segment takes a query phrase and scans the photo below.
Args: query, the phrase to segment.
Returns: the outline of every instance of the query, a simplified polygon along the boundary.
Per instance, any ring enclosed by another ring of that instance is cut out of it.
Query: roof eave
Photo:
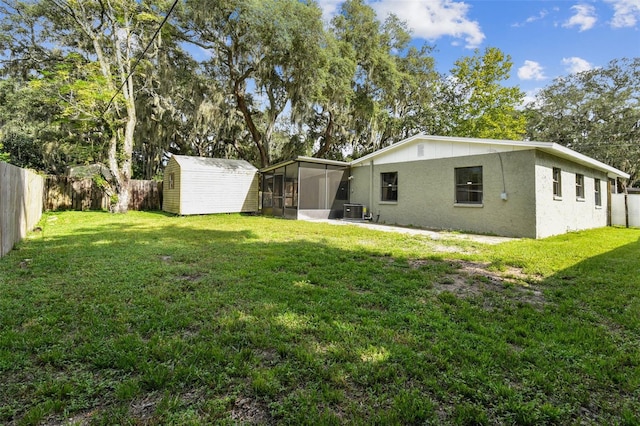
[[[625,172],[601,162],[592,158],[563,146],[556,143],[553,143],[550,149],[542,149],[558,156],[568,158],[578,163],[607,172],[608,177],[613,179],[618,178],[629,179],[630,175]]]
[[[292,164],[296,162],[307,162],[319,164],[331,165],[348,167],[351,165],[349,162],[345,162],[336,160],[330,160],[312,157],[299,156],[294,159],[282,162],[260,169],[260,172],[263,173],[271,171],[276,169],[282,167]]]
[[[550,142],[532,141],[515,141],[492,139],[469,138],[428,135],[421,133],[415,135],[384,148],[364,156],[351,162],[352,166],[369,161],[389,151],[397,149],[418,139],[422,139],[436,141],[444,141],[464,143],[471,143],[495,145],[510,145],[523,147],[537,149],[592,167],[605,171],[610,178],[620,178],[629,179],[630,175],[624,172],[606,164],[558,144]]]

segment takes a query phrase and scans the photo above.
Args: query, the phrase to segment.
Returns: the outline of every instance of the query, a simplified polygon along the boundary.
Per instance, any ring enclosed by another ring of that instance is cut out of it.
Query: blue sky
[[[382,21],[390,13],[394,13],[410,27],[416,44],[428,42],[436,47],[434,54],[438,68],[442,73],[450,70],[456,60],[464,56],[471,56],[476,48],[482,51],[488,47],[496,47],[512,57],[513,67],[508,85],[518,85],[531,98],[537,90],[550,84],[554,78],[597,67],[605,66],[610,60],[626,57],[640,57],[640,0],[610,0],[588,1],[558,0],[472,0],[466,1],[444,0],[368,0]],[[338,12],[342,0],[318,0],[327,21]]]

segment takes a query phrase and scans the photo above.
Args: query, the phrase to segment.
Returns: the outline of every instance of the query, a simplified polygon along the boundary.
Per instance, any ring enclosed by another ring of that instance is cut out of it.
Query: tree
[[[361,0],[348,0],[343,3],[339,14],[332,21],[334,34],[338,41],[349,45],[356,67],[351,83],[353,92],[351,96],[350,109],[351,120],[350,129],[353,133],[352,149],[358,153],[365,153],[381,148],[385,143],[385,130],[390,121],[397,92],[405,75],[399,70],[395,53],[407,48],[410,36],[404,24],[394,16],[390,16],[383,24],[378,21],[374,10]]]
[[[60,64],[73,57],[77,67],[71,70],[55,69],[54,75],[63,82],[57,87],[57,102],[63,109],[56,117],[85,138],[93,139],[94,135],[106,141],[106,158],[113,179],[105,183],[105,189],[112,199],[112,212],[127,212],[129,199],[129,181],[132,176],[132,157],[135,130],[138,118],[135,99],[137,94],[133,69],[134,61],[161,21],[156,5],[148,1],[122,0],[101,1],[97,0],[76,1],[72,0],[45,0],[40,2],[30,1],[4,1],[4,12],[12,12],[5,16],[5,23],[18,24],[15,35],[2,41],[11,48],[11,62],[5,69],[18,68],[35,81],[51,84],[43,70],[43,62],[52,59]],[[61,63],[57,57],[64,58]]]
[[[319,70],[324,68],[322,51],[323,33],[320,10],[315,3],[306,3],[295,0],[237,0],[221,2],[211,1],[187,1],[188,12],[182,22],[186,39],[213,54],[206,68],[211,79],[216,80],[242,116],[247,131],[257,152],[260,164],[264,167],[271,163],[270,147],[277,122],[285,110],[289,108],[293,122],[304,115],[302,110],[308,106],[307,99],[316,95]]]
[[[429,134],[440,134],[440,124],[437,119],[437,95],[442,86],[441,77],[435,70],[435,62],[431,54],[433,48],[425,44],[419,49],[413,46],[409,48],[404,56],[400,56],[396,58],[398,69],[402,74],[398,89],[391,99],[391,118],[383,138],[396,142],[421,132]]]
[[[640,101],[640,58],[628,59],[614,59],[606,66],[559,78],[539,92],[534,103],[527,108],[528,123],[527,128],[527,135],[530,139],[556,142],[631,174],[629,185],[637,185],[640,181]]]
[[[89,57],[95,55],[106,93],[113,93],[116,97],[111,104],[102,102],[102,97],[93,100],[103,104],[105,109],[102,117],[95,117],[98,107],[92,110],[95,119],[102,122],[108,130],[108,166],[114,179],[104,187],[112,200],[111,210],[115,212],[124,212],[128,211],[129,195],[129,184],[132,174],[132,164],[133,140],[137,117],[134,81],[132,69],[136,54],[140,52],[140,44],[142,40],[142,29],[150,20],[142,4],[128,0],[116,0],[108,2],[96,1],[82,1],[48,0],[46,16],[53,23],[51,35],[64,42],[66,46],[72,46]]]
[[[350,113],[354,95],[352,84],[355,75],[356,63],[353,47],[347,42],[337,40],[333,34],[329,33],[326,36],[327,44],[323,50],[326,60],[326,66],[317,82],[320,87],[315,98],[309,100],[310,104],[305,122],[309,129],[307,136],[312,145],[317,141],[317,149],[313,156],[320,158],[333,157],[337,159],[341,157],[341,153],[337,152],[350,143],[352,131],[350,131],[351,117]]]
[[[487,48],[482,55],[477,49],[473,56],[459,59],[451,71],[451,75],[445,82],[440,103],[442,110],[443,133],[448,135],[468,137],[520,140],[525,135],[525,118],[517,108],[522,104],[524,93],[517,87],[507,87],[502,84],[508,79],[512,64],[510,56],[503,54],[498,48]]]

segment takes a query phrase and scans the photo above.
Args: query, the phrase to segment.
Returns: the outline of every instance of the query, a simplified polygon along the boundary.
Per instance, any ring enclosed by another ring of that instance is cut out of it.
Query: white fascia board
[[[550,149],[542,149],[545,151],[557,156],[571,160],[575,162],[607,172],[609,178],[620,178],[629,179],[630,175],[620,170],[599,161],[558,144],[552,143]]]
[[[538,149],[563,158],[607,172],[609,177],[614,178],[621,178],[628,179],[630,176],[626,173],[613,167],[565,147],[556,143],[536,141],[520,141],[456,137],[428,135],[420,133],[384,148],[352,161],[351,166],[360,165],[375,158],[419,139],[426,142],[433,141],[439,141],[480,144],[487,145],[497,145],[529,148]]]

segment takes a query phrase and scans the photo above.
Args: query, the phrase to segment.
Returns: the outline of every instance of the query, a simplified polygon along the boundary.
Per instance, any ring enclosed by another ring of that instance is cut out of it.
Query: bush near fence
[[[69,210],[108,210],[110,203],[109,196],[91,179],[85,179],[60,176],[47,176],[45,181],[44,198],[44,207],[46,211]],[[129,210],[162,210],[162,182],[146,180],[130,180],[130,195]]]
[[[32,171],[20,168],[0,161],[0,258],[8,253],[16,243],[26,236],[27,232],[33,229],[41,218],[43,209],[42,200],[44,181],[43,177]]]

